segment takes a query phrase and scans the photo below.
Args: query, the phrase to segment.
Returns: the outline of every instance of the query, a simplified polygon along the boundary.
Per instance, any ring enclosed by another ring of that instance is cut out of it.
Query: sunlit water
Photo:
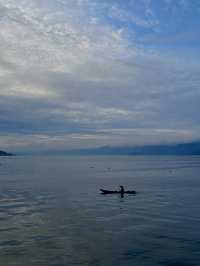
[[[126,266],[155,266],[159,265],[168,266],[187,266],[200,265],[200,157],[134,157],[106,157],[102,156],[96,157],[22,157],[0,157],[0,266],[59,266],[74,265],[109,266],[113,265]],[[124,185],[128,189],[134,189],[138,190],[138,195],[126,195],[123,199],[116,195],[103,195],[99,194],[99,188],[115,189],[120,185]]]

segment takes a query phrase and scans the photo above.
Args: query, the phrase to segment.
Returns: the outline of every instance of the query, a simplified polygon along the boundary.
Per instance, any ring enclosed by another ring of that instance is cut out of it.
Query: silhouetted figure
[[[125,189],[124,191],[124,186],[120,186],[120,189],[121,197],[124,197]]]

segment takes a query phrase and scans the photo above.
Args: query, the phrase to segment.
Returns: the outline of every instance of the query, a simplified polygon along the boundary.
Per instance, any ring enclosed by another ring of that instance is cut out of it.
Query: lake
[[[112,266],[116,265],[123,266],[189,266],[200,265],[200,157],[196,156],[145,156],[97,156],[91,157],[47,156],[18,156],[14,157],[0,157],[0,266],[62,266],[71,265]],[[134,195],[125,195],[124,199],[117,195],[100,195],[99,188],[116,189],[123,184],[127,190],[135,189],[138,193]]]

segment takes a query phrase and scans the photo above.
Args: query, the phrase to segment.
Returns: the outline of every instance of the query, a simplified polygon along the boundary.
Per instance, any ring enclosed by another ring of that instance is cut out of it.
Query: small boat
[[[100,189],[102,195],[103,194],[136,194],[136,191],[134,190],[128,191],[124,191],[123,193],[120,191],[114,191],[110,190]]]

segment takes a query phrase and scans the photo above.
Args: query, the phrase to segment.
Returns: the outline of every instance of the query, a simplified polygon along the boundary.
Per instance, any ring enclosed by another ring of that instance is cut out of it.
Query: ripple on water
[[[43,212],[46,207],[46,205],[49,205],[49,201],[51,201],[55,198],[51,195],[45,194],[35,194],[28,191],[24,191],[16,190],[8,189],[10,190],[4,190],[0,192],[0,219],[7,218],[8,218],[8,215],[30,215],[37,212]]]
[[[168,260],[164,262],[159,263],[161,264],[159,265],[166,266],[198,266],[199,264],[188,262],[182,261],[184,260],[174,261]]]
[[[52,236],[42,235],[34,235],[34,237],[33,235],[31,239],[35,241],[44,241],[48,240],[52,238]]]
[[[23,242],[18,240],[8,240],[4,241],[0,241],[0,247],[9,247],[18,246],[23,244]]]

